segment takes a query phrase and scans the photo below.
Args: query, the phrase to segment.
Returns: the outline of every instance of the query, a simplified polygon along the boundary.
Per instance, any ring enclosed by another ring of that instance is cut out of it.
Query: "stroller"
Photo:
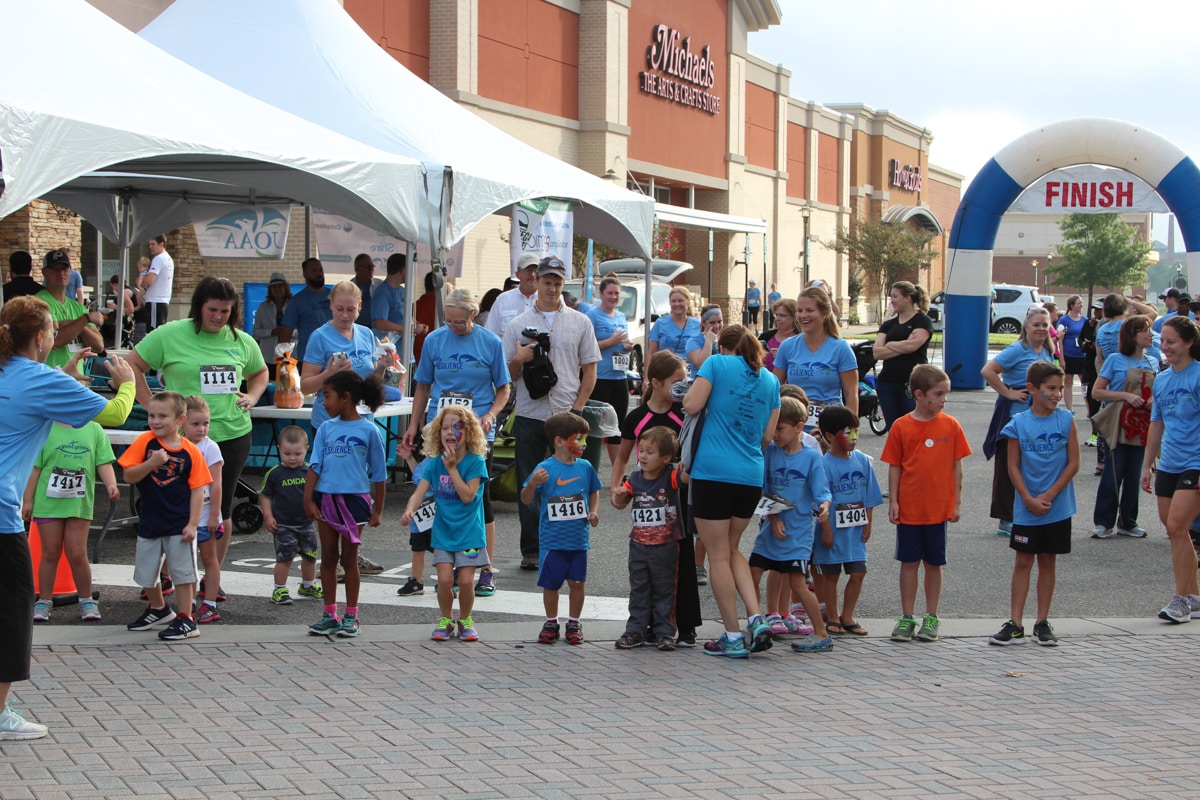
[[[873,342],[867,341],[860,341],[851,345],[856,359],[859,377],[858,390],[858,413],[860,418],[867,418],[871,431],[878,435],[883,435],[886,431],[886,423],[879,405],[875,384],[875,368],[876,360],[872,353]]]

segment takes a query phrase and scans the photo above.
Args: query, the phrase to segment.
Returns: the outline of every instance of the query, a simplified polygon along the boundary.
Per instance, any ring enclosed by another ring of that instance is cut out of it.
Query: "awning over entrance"
[[[655,203],[655,215],[657,222],[669,224],[674,226],[698,230],[712,230],[739,233],[767,233],[767,224],[765,220],[706,211],[660,203]]]
[[[889,207],[882,217],[882,221],[886,223],[907,223],[910,219],[915,221],[918,226],[939,236],[943,234],[943,227],[929,208],[920,206],[894,205]]]

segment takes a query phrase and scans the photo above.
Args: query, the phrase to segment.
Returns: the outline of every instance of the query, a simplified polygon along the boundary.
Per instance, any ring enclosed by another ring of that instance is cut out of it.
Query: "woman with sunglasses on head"
[[[685,287],[672,287],[669,294],[670,316],[659,317],[652,326],[648,335],[645,358],[647,363],[659,349],[671,350],[689,364],[689,375],[694,374],[694,369],[688,361],[688,350],[694,337],[701,332],[700,321],[693,316],[691,294]]]
[[[687,357],[693,371],[699,369],[707,358],[718,353],[717,339],[724,325],[723,313],[719,305],[713,304],[703,306],[700,312],[700,332],[693,336],[687,348],[688,352]]]
[[[454,289],[444,299],[445,326],[430,332],[426,337],[416,372],[412,416],[399,446],[410,449],[415,445],[419,431],[436,417],[442,409],[457,405],[469,407],[479,419],[488,443],[486,459],[489,475],[491,470],[492,449],[497,427],[497,418],[508,402],[511,389],[511,380],[500,337],[475,322],[480,309],[473,293],[466,289]],[[483,508],[487,537],[488,561],[480,571],[475,590],[479,596],[491,596],[495,593],[494,573],[491,562],[494,557],[495,535],[494,515],[489,492],[483,493]],[[403,597],[424,590],[419,575],[413,575],[399,592]]]

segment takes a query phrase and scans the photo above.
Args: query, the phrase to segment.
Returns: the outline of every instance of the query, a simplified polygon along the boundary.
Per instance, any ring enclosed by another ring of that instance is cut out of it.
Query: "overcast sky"
[[[1200,60],[1190,39],[1200,22],[1200,6],[1192,0],[1144,0],[1140,4],[1107,0],[1013,0],[1003,3],[945,0],[905,3],[877,0],[830,1],[780,0],[782,24],[749,36],[749,52],[790,69],[792,96],[823,103],[860,102],[876,109],[885,109],[934,133],[930,162],[966,176],[963,189],[988,159],[1011,141],[1043,124],[1081,117],[1110,117],[1137,123],[1175,143],[1195,159],[1200,158],[1200,112],[1189,110],[1200,76]]]

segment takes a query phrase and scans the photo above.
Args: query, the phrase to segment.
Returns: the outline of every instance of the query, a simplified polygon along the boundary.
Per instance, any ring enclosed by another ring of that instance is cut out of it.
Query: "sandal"
[[[845,634],[846,630],[844,626],[839,622],[826,622],[826,627],[828,635],[833,636],[840,636]]]
[[[842,626],[845,632],[857,636],[864,636],[868,635],[868,631],[857,622],[847,623],[842,622]]]

